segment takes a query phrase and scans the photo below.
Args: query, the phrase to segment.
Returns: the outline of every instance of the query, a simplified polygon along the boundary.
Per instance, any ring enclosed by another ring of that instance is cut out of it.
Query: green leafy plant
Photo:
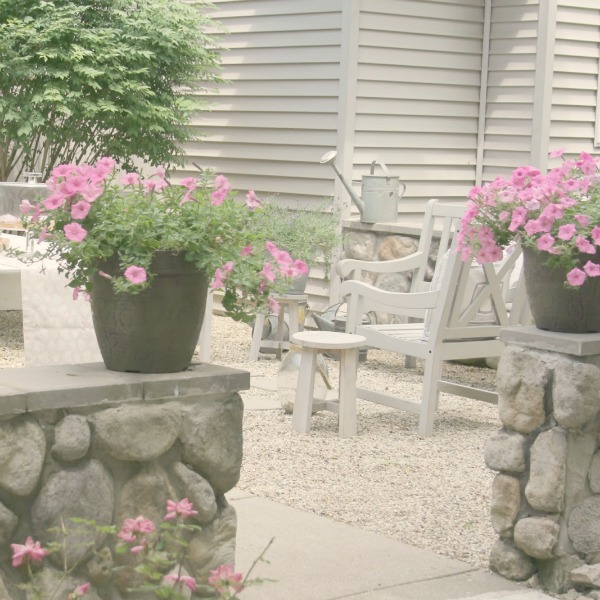
[[[111,156],[126,168],[131,168],[134,157],[140,157],[153,165],[177,163],[182,155],[181,142],[192,138],[189,126],[191,114],[207,106],[199,96],[203,86],[219,81],[218,68],[220,57],[214,36],[206,32],[218,25],[201,13],[206,3],[195,0],[0,0],[0,180],[18,179],[23,171],[40,171],[45,180],[56,165],[63,163],[95,162],[102,156]]]
[[[185,498],[180,501],[168,500],[166,504],[166,513],[162,521],[157,524],[142,516],[125,519],[120,530],[113,526],[99,526],[92,520],[70,519],[74,526],[90,528],[95,533],[96,540],[101,540],[113,547],[115,554],[125,554],[134,558],[134,584],[126,591],[146,593],[163,600],[183,600],[196,590],[198,583],[186,570],[185,565],[191,537],[196,532],[201,531],[201,527],[190,523],[188,519],[197,513],[189,499]],[[56,540],[45,547],[28,536],[24,544],[12,543],[12,566],[25,572],[26,581],[18,586],[28,592],[28,596],[44,600],[63,600],[64,586],[73,580],[68,578],[81,564],[65,565],[61,577],[53,589],[48,589],[36,567],[46,556],[66,550],[68,528],[63,525]],[[253,563],[245,576],[235,571],[232,565],[221,565],[210,571],[207,584],[215,590],[217,600],[233,600],[248,586],[263,583],[261,579],[250,579],[251,573],[264,556],[273,541],[273,538]],[[68,594],[66,600],[84,599],[92,587],[90,581],[81,581]],[[96,552],[96,542],[92,542],[83,554],[87,557]],[[130,567],[112,567],[113,577],[119,571]]]
[[[163,168],[159,167],[151,177],[144,179],[134,172],[118,175],[114,159],[102,158],[94,166],[69,164],[56,167],[47,183],[50,195],[33,205],[25,199],[21,206],[24,224],[40,242],[38,250],[32,254],[17,250],[11,252],[28,263],[48,259],[56,261],[59,272],[65,273],[76,298],[79,293],[91,291],[95,273],[110,279],[116,292],[138,293],[149,286],[153,279],[152,260],[156,251],[166,251],[182,256],[213,279],[211,288],[223,290],[222,304],[227,314],[235,319],[248,321],[256,311],[268,306],[274,309],[277,305],[272,296],[286,288],[291,278],[308,271],[305,262],[293,258],[269,240],[268,222],[263,219],[262,207],[252,190],[246,196],[246,202],[236,201],[227,178],[221,175],[213,179],[210,173],[203,172],[199,178],[187,178],[177,184],[170,184]],[[121,275],[109,275],[101,270],[101,261],[117,257],[121,268]]]
[[[335,249],[341,246],[342,240],[340,229],[340,214],[327,203],[322,204],[312,209],[303,209],[292,210],[271,201],[264,205],[264,210],[259,218],[261,226],[268,227],[270,239],[278,246],[305,262],[311,267],[318,261],[322,264],[328,278]]]

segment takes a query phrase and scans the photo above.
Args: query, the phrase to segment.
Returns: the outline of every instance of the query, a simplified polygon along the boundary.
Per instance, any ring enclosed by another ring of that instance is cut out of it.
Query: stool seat
[[[326,351],[340,353],[339,372],[339,396],[337,401],[323,403],[325,408],[338,413],[338,428],[340,437],[350,437],[356,435],[357,431],[356,422],[356,379],[358,359],[358,348],[366,343],[366,338],[360,335],[331,331],[310,331],[296,333],[291,336],[291,341],[301,347],[301,358],[292,421],[292,428],[299,432],[308,433],[310,429],[310,423],[314,398],[314,383],[317,354]]]
[[[366,340],[364,336],[349,333],[325,331],[307,331],[298,333],[292,335],[292,341],[300,346],[318,349],[337,350],[356,348],[365,344]]]

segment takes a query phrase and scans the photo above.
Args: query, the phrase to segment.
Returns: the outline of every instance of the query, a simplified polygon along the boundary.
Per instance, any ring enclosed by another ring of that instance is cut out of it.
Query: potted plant
[[[540,328],[556,331],[582,333],[600,331],[600,313],[597,308],[600,297],[600,258],[597,253],[600,242],[600,172],[598,168],[598,159],[582,151],[577,159],[563,161],[561,165],[544,174],[534,167],[524,166],[514,170],[510,179],[500,177],[489,183],[471,190],[467,210],[462,220],[458,246],[464,260],[475,259],[478,263],[494,262],[503,258],[503,249],[517,241],[523,246],[526,289],[535,323]],[[563,150],[549,153],[551,157],[563,157]]]
[[[227,315],[239,320],[250,320],[255,312],[274,305],[273,295],[288,286],[291,278],[308,270],[305,263],[292,257],[269,240],[261,215],[262,209],[253,192],[248,192],[245,203],[236,201],[227,178],[204,172],[197,178],[187,178],[177,184],[170,183],[162,166],[146,179],[133,172],[119,174],[114,159],[102,158],[94,166],[66,164],[56,167],[47,183],[49,195],[35,204],[25,200],[22,205],[24,224],[43,243],[33,255],[12,251],[28,262],[51,259],[67,277],[75,297],[90,294],[93,320],[100,349],[107,368],[120,371],[169,372],[186,369],[190,362],[202,322],[208,286],[223,291],[222,303]]]
[[[304,208],[293,210],[287,208],[271,200],[268,204],[264,202],[264,210],[260,216],[260,227],[268,229],[270,238],[275,244],[285,250],[293,256],[304,261],[310,268],[320,262],[325,273],[325,279],[328,280],[332,263],[334,250],[341,245],[342,239],[339,231],[340,227],[339,213],[325,204],[309,209]],[[307,274],[294,283],[294,287],[289,291],[303,294],[308,276]]]

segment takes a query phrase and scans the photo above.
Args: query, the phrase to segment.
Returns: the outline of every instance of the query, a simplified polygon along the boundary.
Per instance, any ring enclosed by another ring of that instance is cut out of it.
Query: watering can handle
[[[374,173],[376,163],[380,165],[384,172],[386,177],[390,177],[389,171],[385,163],[378,161],[372,161],[370,169],[370,174],[373,175]]]

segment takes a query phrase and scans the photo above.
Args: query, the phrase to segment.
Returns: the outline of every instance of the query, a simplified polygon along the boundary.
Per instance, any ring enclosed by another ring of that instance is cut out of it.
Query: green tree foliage
[[[218,82],[219,51],[211,31],[218,31],[217,24],[203,14],[204,2],[184,0],[0,0],[0,180],[17,180],[24,170],[39,170],[45,179],[54,166],[63,163],[93,162],[102,156],[111,156],[126,168],[131,168],[133,159],[138,156],[154,165],[179,163],[182,155],[181,142],[191,138],[189,126],[191,114],[207,106],[200,96],[203,86]]]

